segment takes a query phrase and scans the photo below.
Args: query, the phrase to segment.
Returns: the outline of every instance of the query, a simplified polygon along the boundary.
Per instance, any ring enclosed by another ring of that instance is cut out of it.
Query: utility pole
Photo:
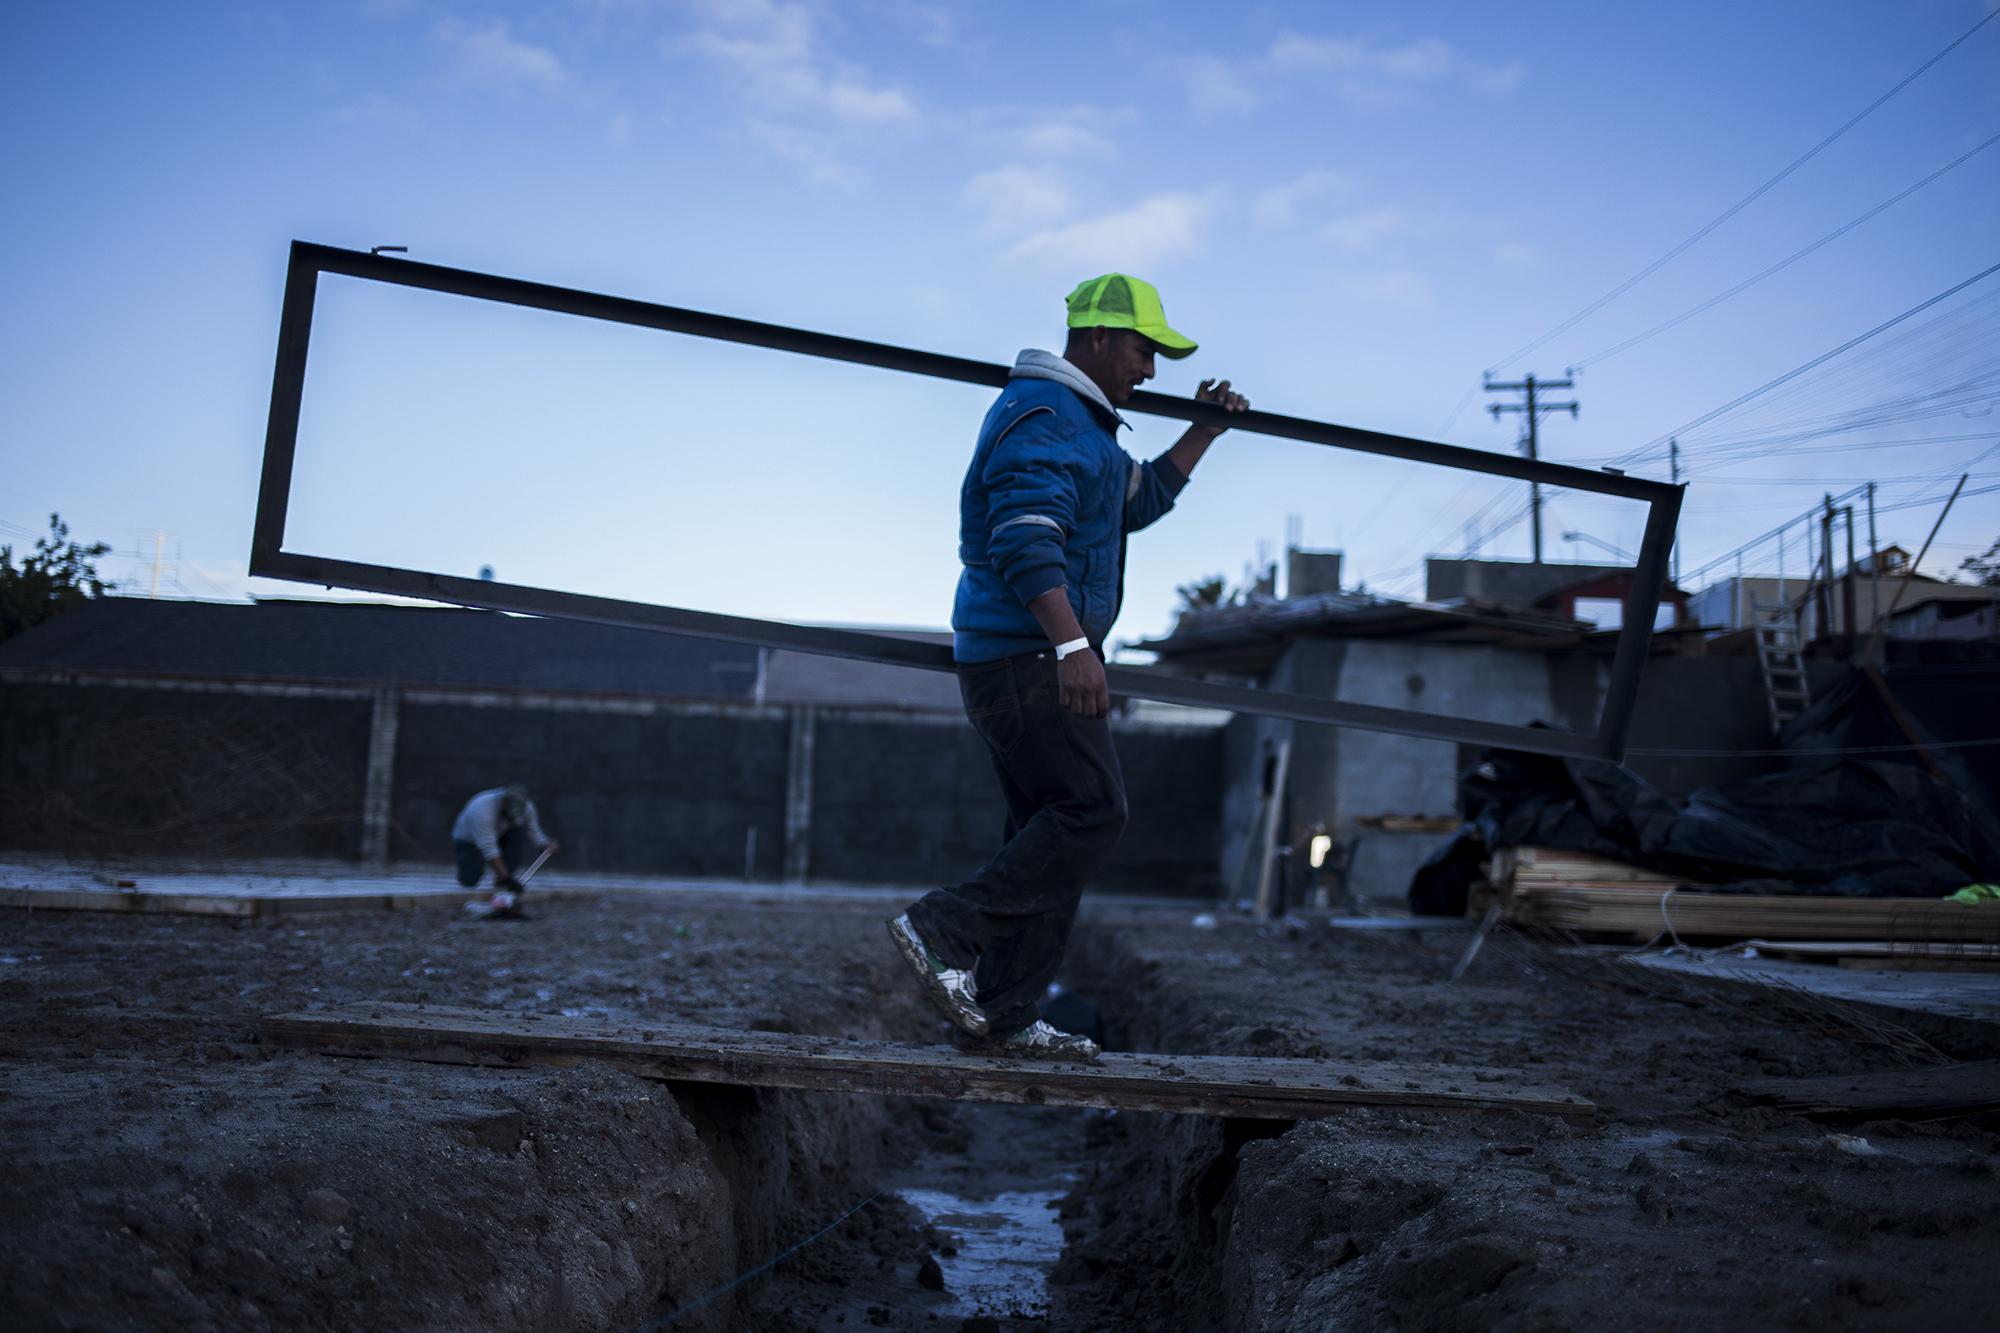
[[[1678,447],[1677,437],[1670,437],[1670,479],[1673,484],[1679,485]],[[1677,589],[1680,584],[1680,559],[1678,545],[1678,531],[1672,551],[1672,580]]]
[[[1579,405],[1573,400],[1562,403],[1537,403],[1537,389],[1573,389],[1573,381],[1568,378],[1538,381],[1533,374],[1526,374],[1522,381],[1509,383],[1485,382],[1486,392],[1522,392],[1525,396],[1524,403],[1490,404],[1489,411],[1496,420],[1504,413],[1522,413],[1527,424],[1522,443],[1530,460],[1538,459],[1538,419],[1543,413],[1566,410],[1575,418]],[[1543,556],[1541,495],[1539,483],[1531,482],[1531,505],[1533,562],[1540,565]]]

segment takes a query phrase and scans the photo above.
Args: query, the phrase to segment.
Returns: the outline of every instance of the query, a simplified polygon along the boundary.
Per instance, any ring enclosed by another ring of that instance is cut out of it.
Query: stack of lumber
[[[2000,942],[2000,907],[1967,905],[1927,899],[1704,893],[1705,883],[1576,852],[1531,845],[1496,850],[1489,867],[1489,881],[1502,908],[1502,919],[1512,924],[1650,939],[1671,929],[1682,938],[1777,941],[1891,941],[1906,949],[1955,941]]]

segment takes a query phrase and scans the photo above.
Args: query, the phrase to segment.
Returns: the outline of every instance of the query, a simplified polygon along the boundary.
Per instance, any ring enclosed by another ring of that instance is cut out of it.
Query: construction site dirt
[[[543,901],[529,923],[474,923],[446,911],[368,912],[262,921],[12,910],[0,917],[0,1279],[11,1327],[27,1329],[1557,1329],[1982,1328],[2000,1303],[1994,1198],[2000,1134],[1991,1112],[1831,1123],[1753,1099],[1746,1084],[1992,1057],[2000,1031],[1969,1021],[1913,1029],[1835,1006],[1765,1005],[1501,933],[1449,984],[1468,932],[1190,923],[1198,908],[1095,902],[1080,925],[1064,983],[1100,1007],[1112,1049],[1492,1066],[1565,1087],[1597,1104],[1593,1117],[1369,1108],[1298,1122],[964,1103],[651,1081],[597,1062],[513,1070],[275,1050],[256,1039],[263,1015],[380,1002],[922,1042],[942,1040],[881,929],[890,899],[802,894],[749,902],[673,893]]]

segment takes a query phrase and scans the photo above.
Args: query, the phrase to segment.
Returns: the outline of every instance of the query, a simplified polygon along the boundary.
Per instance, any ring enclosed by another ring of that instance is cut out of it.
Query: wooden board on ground
[[[1763,955],[1790,961],[1812,962],[1859,970],[1962,971],[2000,971],[2000,944],[1951,940],[1805,941],[1750,939],[1745,944]]]
[[[1430,834],[1456,832],[1465,822],[1456,815],[1437,816],[1400,814],[1359,815],[1354,822],[1360,827],[1378,832],[1395,833]]]
[[[49,890],[12,888],[0,890],[0,908],[22,908],[32,910],[117,912],[257,919],[344,912],[456,909],[466,902],[472,891],[412,893],[288,894],[282,895],[180,894],[146,891]],[[530,897],[530,906],[537,897],[546,900],[569,895],[556,891]]]
[[[1989,1060],[1929,1068],[1901,1069],[1867,1074],[1801,1079],[1780,1078],[1753,1080],[1740,1084],[1735,1090],[1753,1099],[1821,1118],[1855,1118],[1901,1116],[1925,1118],[2000,1110],[2000,1061]]]
[[[1644,941],[1670,933],[1686,938],[1775,941],[1887,941],[1936,949],[1950,942],[2000,942],[2000,911],[1933,899],[1865,898],[1810,894],[1768,895],[1705,892],[1714,885],[1582,853],[1529,845],[1497,848],[1488,862],[1488,879],[1509,925],[1565,930]]]
[[[1496,848],[1491,858],[1490,878],[1497,884],[1515,883],[1560,884],[1657,884],[1663,886],[1700,884],[1707,882],[1681,875],[1655,871],[1587,853],[1530,845]]]
[[[570,1066],[586,1060],[600,1060],[653,1079],[1023,1104],[1055,1105],[1287,1120],[1323,1116],[1358,1107],[1440,1110],[1516,1110],[1576,1117],[1594,1114],[1593,1104],[1561,1089],[1518,1081],[1509,1073],[1456,1066],[1427,1067],[1323,1060],[1107,1053],[1094,1064],[1009,1059],[965,1054],[951,1048],[676,1025],[611,1025],[555,1017],[386,1003],[265,1017],[259,1039],[269,1046],[356,1056],[397,1056],[441,1063]]]
[[[2000,942],[2000,911],[1938,900],[1703,893],[1643,886],[1565,886],[1557,888],[1522,888],[1518,886],[1505,900],[1509,923],[1594,932],[1665,934],[1669,925],[1681,937],[1742,940],[1869,941],[1892,940],[1905,943]]]

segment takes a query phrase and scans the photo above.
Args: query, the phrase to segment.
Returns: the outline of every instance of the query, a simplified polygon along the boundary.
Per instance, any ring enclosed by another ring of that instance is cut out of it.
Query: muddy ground
[[[742,904],[667,896],[543,903],[527,925],[471,924],[444,912],[345,914],[270,925],[70,913],[0,914],[0,1283],[10,1327],[79,1329],[1200,1328],[1264,1329],[1987,1328],[1997,1304],[1995,1126],[1979,1119],[1830,1126],[1751,1105],[1729,1091],[1741,1079],[1897,1068],[1910,1058],[1868,1027],[1633,980],[1607,964],[1498,939],[1457,985],[1443,983],[1463,935],[1192,928],[1187,909],[1102,908],[1081,925],[1067,983],[1102,1006],[1111,1043],[1133,1049],[1495,1065],[1585,1094],[1602,1110],[1582,1125],[1528,1115],[1359,1112],[1293,1126],[661,1085],[601,1067],[506,1071],[265,1051],[254,1040],[260,1014],[374,999],[924,1041],[939,1031],[902,982],[873,903]],[[983,1227],[968,1199],[1014,1199],[1022,1230],[1055,1238],[1013,1294],[971,1293]],[[1992,1029],[1963,1024],[1922,1033],[1946,1056],[1993,1055]]]

